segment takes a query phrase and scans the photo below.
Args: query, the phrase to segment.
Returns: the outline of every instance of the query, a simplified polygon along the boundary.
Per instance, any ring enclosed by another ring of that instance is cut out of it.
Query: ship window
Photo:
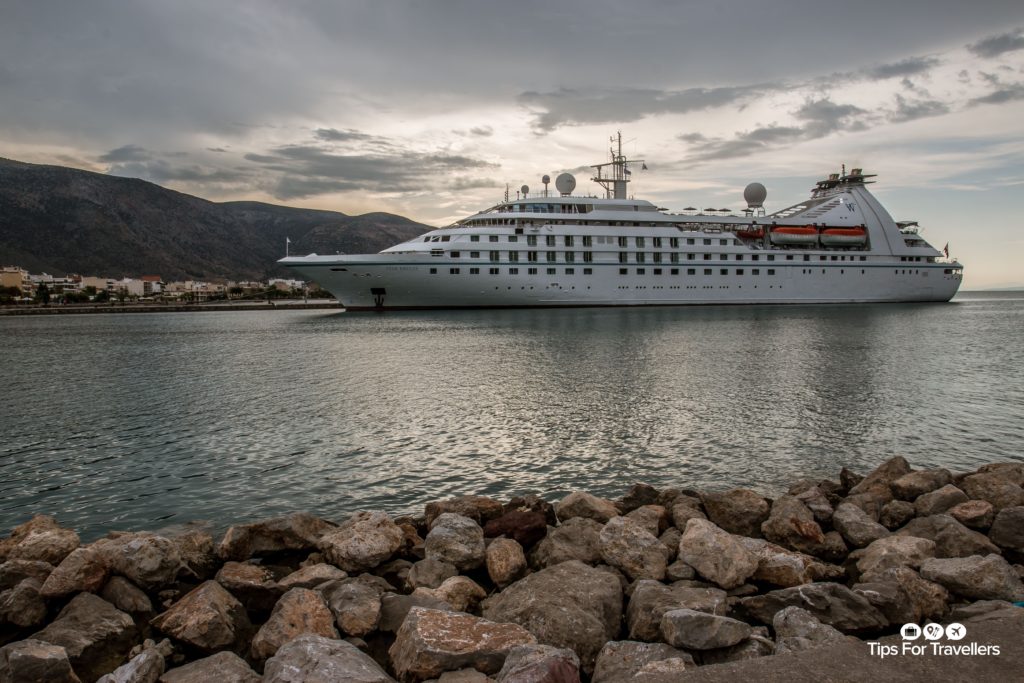
[[[788,261],[792,261],[793,259],[793,255],[789,254],[790,255],[786,255],[786,260]]]
[[[536,251],[529,251],[528,253],[527,251],[528,257],[528,261],[531,262],[537,262],[538,260],[538,252]]]
[[[677,253],[671,253],[670,256],[670,261],[673,263],[678,263],[679,261],[679,254]]]
[[[509,268],[507,272],[511,275],[516,275],[520,272],[518,268]]]
[[[755,255],[757,254],[751,256],[751,260],[754,261],[758,261],[759,259],[759,255]]]
[[[489,254],[489,260],[493,262],[497,262],[500,258],[500,252],[495,250],[496,251],[490,251]]]
[[[825,255],[821,255],[820,258],[821,261],[825,261],[827,260],[827,256]]]
[[[583,270],[583,274],[586,275],[592,275],[592,268],[584,268]]]
[[[654,252],[656,253],[653,253],[653,261],[656,263],[661,263],[662,261],[662,253],[658,252]]]
[[[518,235],[522,235],[523,233],[523,228],[519,227],[515,228],[515,234]]]
[[[582,243],[584,247],[593,247],[593,237],[588,235],[582,237]]]
[[[450,257],[455,258],[459,258],[462,252],[458,251],[453,251],[451,252],[450,253]]]
[[[720,239],[719,244],[720,242],[720,245],[724,246],[728,245],[729,241],[726,239]]]
[[[557,252],[552,251],[548,251],[546,254],[546,262],[557,262]]]
[[[479,258],[480,254],[481,253],[477,251],[474,251],[470,252],[470,257],[473,258]]]
[[[805,262],[810,260],[810,255],[805,254],[803,257],[803,259]]]
[[[641,248],[645,247],[645,238],[641,236],[637,236],[635,240],[636,247]]]
[[[644,263],[645,261],[645,253],[641,252],[637,252],[636,254],[635,252],[635,261],[638,263]]]
[[[738,254],[735,256],[735,260],[737,261],[741,261],[743,260],[743,256],[742,254]]]
[[[499,268],[493,267],[489,269],[489,274],[494,275],[498,275],[500,270]]]
[[[627,238],[623,236],[619,236],[621,237],[618,237],[618,245],[620,248],[624,248],[628,246],[627,243]]]
[[[688,245],[692,245],[695,244],[695,240],[692,238],[687,238],[687,243]]]
[[[547,235],[546,238],[546,246],[555,246],[556,242],[556,239],[554,235]]]
[[[589,263],[593,261],[593,253],[591,252],[584,252],[583,255],[583,261]]]
[[[728,255],[726,254],[721,254],[720,256],[720,260],[725,261],[729,260],[728,259]]]
[[[720,274],[723,275],[728,275],[729,270],[725,268],[721,268],[723,269],[720,269]]]
[[[679,269],[677,268],[673,268],[670,270],[670,274],[673,275],[679,275]]]
[[[775,260],[775,256],[770,254],[766,256],[768,261],[773,261]]]
[[[450,274],[458,274],[460,273],[460,269],[458,268],[450,268],[449,270]]]
[[[770,275],[775,275],[775,269],[767,269],[767,274]]]
[[[712,255],[710,254],[703,254],[703,259],[706,260],[710,260],[712,259]]]
[[[429,269],[429,273],[432,274],[437,274],[437,268],[435,267],[433,267]]]
[[[567,251],[564,255],[565,262],[570,263],[575,261],[575,253],[571,251]]]
[[[535,235],[527,235],[527,242],[528,246],[536,246],[537,242],[537,236]]]
[[[515,235],[509,235],[508,238],[508,242],[513,243],[518,242],[518,237]]]
[[[652,240],[653,247],[659,248],[662,247],[662,238],[660,237],[653,237]]]
[[[470,241],[475,242],[479,242],[480,240],[480,236],[476,234],[470,236]]]
[[[641,275],[642,275],[646,274],[646,269],[644,268],[637,268],[636,270],[636,274]]]
[[[519,251],[508,251],[508,260],[511,262],[519,262]]]
[[[759,275],[760,273],[760,269],[755,268],[751,270],[752,274],[753,275]]]
[[[952,269],[944,269],[944,274],[952,274]]]
[[[538,269],[534,267],[532,268],[528,268],[528,274],[532,275],[536,275],[538,271]]]
[[[706,245],[708,245],[712,244],[712,240],[710,239],[705,238],[702,242]]]
[[[675,237],[671,237],[673,238],[670,238],[670,247],[673,248],[678,248],[679,244],[679,238]]]
[[[692,268],[688,268],[687,271],[687,275],[695,275],[696,273],[696,269]]]
[[[866,259],[866,257],[864,256],[860,256],[859,259],[861,261],[865,261]]]
[[[695,258],[695,254],[693,253],[689,253],[688,252],[687,257],[690,260],[694,260]]]
[[[477,268],[473,267],[475,268],[470,268],[470,274],[479,274],[479,268]]]
[[[710,275],[713,273],[713,269],[709,268],[705,268],[704,271],[704,275]]]
[[[836,255],[832,255],[831,258],[832,261],[834,261],[838,260],[838,257]]]
[[[443,249],[431,249],[430,254],[433,257],[442,256],[445,254],[444,253]]]
[[[573,275],[576,273],[575,272],[574,268],[566,268],[565,270],[565,274],[568,275]]]
[[[628,253],[626,252],[619,252],[619,262],[622,263],[626,263],[628,260]]]
[[[449,235],[445,235],[441,237],[441,241],[444,242],[448,242],[452,239],[451,238]]]
[[[656,268],[653,270],[653,274],[656,275],[662,275],[662,269],[660,268]]]
[[[556,268],[547,268],[547,274],[550,275],[554,275],[558,272]]]
[[[742,269],[736,269],[736,275],[744,275],[744,270]]]
[[[431,237],[429,236],[425,236],[423,240],[425,242],[429,242],[431,241]]]
[[[628,269],[626,268],[620,268],[619,270],[619,274],[622,275],[627,275],[628,273]]]
[[[571,235],[565,235],[564,238],[564,246],[570,247],[574,246],[574,237]]]

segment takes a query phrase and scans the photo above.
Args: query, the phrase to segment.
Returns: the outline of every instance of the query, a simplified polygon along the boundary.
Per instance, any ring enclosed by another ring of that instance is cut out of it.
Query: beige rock
[[[306,513],[295,513],[287,516],[229,527],[217,549],[218,555],[224,560],[244,561],[252,557],[285,551],[308,551],[315,550],[321,537],[326,533],[335,529],[336,525]]]
[[[844,571],[841,567],[825,563],[810,555],[788,550],[780,546],[761,539],[737,537],[738,542],[757,559],[757,569],[750,578],[755,581],[767,583],[782,587],[789,587],[824,580],[837,580],[843,577]]]
[[[285,593],[274,607],[269,619],[259,630],[252,642],[251,651],[253,659],[262,660],[273,656],[282,645],[302,634],[311,634],[336,639],[341,638],[334,626],[334,616],[321,594],[313,590],[302,588],[294,588]]]
[[[463,576],[457,576],[446,579],[437,589],[416,589],[420,592],[447,603],[454,611],[463,612],[475,611],[479,604],[487,595],[486,591],[470,578]]]
[[[660,673],[679,675],[695,664],[692,656],[687,652],[663,643],[646,643],[631,641],[609,641],[602,649],[597,658],[592,683],[617,683],[632,682],[641,683],[646,673],[653,673],[656,669],[651,665],[663,664],[656,670]],[[665,664],[671,667],[667,672],[664,668]]]
[[[185,565],[177,545],[168,538],[147,532],[122,534],[114,538],[102,539],[91,546],[106,565],[110,568],[111,572],[125,577],[141,588],[148,590],[156,590],[173,583],[179,572]]]
[[[795,496],[785,495],[776,499],[772,504],[769,518],[763,523],[761,528],[765,539],[789,549],[817,555],[825,542],[825,536],[811,511]]]
[[[667,612],[663,615],[660,626],[665,642],[672,646],[696,650],[711,650],[732,646],[749,637],[753,631],[749,625],[739,620],[689,609],[679,609]]]
[[[0,561],[15,559],[46,562],[52,565],[57,565],[80,544],[79,537],[74,531],[61,528],[54,518],[46,515],[36,515],[27,522],[13,529],[10,537],[0,540]]]
[[[442,513],[454,513],[471,519],[482,527],[488,522],[502,516],[505,512],[501,503],[489,497],[472,495],[454,497],[446,500],[427,503],[425,507],[425,518],[428,530],[433,528],[433,523]]]
[[[502,668],[494,680],[498,683],[579,683],[579,658],[572,650],[545,645],[535,644],[517,646],[511,649]],[[484,677],[482,683],[492,680]]]
[[[0,626],[11,626],[24,629],[39,627],[44,621],[47,614],[47,605],[40,595],[41,583],[36,578],[26,578],[16,586],[0,593]]]
[[[346,641],[335,640],[312,634],[305,634],[291,640],[280,647],[274,657],[267,661],[262,683],[395,683],[393,679],[371,658]]]
[[[316,563],[300,569],[286,576],[276,583],[284,590],[298,587],[305,588],[314,588],[329,581],[342,580],[348,577],[347,572],[325,563]]]
[[[596,564],[602,561],[600,549],[600,533],[603,525],[591,519],[580,517],[573,517],[562,523],[557,527],[549,528],[547,536],[536,545],[529,556],[530,565],[535,568],[546,568],[568,561],[575,560],[589,564]]]
[[[266,567],[248,562],[242,563],[228,560],[216,574],[215,580],[233,595],[251,612],[265,612],[271,610],[285,590],[277,584],[273,573]]]
[[[933,491],[921,495],[914,502],[916,516],[925,517],[943,513],[954,506],[967,501],[968,497],[961,489],[951,484],[947,484]]]
[[[260,683],[262,679],[242,658],[232,652],[224,651],[195,661],[180,667],[166,671],[160,679],[160,683]]]
[[[474,569],[485,563],[486,551],[483,529],[472,519],[452,513],[443,513],[434,520],[434,525],[426,537],[424,548],[427,558],[435,559],[450,563],[461,571]]]
[[[902,456],[895,456],[880,465],[857,484],[850,489],[849,493],[853,495],[866,492],[880,485],[888,487],[899,478],[912,472],[908,463]]]
[[[706,520],[690,519],[680,542],[678,557],[692,567],[702,576],[723,588],[728,589],[741,585],[757,570],[758,564],[756,558],[739,543],[733,536]]]
[[[770,508],[768,501],[758,494],[748,489],[739,488],[719,493],[707,493],[702,496],[703,507],[709,519],[717,526],[730,533],[748,537],[760,537],[762,524],[768,519]]]
[[[121,611],[131,614],[147,615],[153,612],[152,602],[144,592],[125,578],[118,576],[113,576],[106,584],[99,595]]]
[[[948,469],[941,469],[922,470],[911,472],[900,477],[891,482],[890,487],[893,494],[896,498],[906,501],[913,501],[919,496],[940,488],[951,483],[952,476]]]
[[[603,524],[619,514],[615,506],[611,501],[583,492],[578,491],[569,494],[556,505],[556,515],[559,521],[563,522],[574,517],[581,517],[593,520]]]
[[[1020,578],[1009,563],[999,555],[976,556],[956,558],[938,558],[925,561],[921,567],[921,577],[940,584],[952,592],[971,600],[989,599],[1013,601],[1024,600],[1024,586]]]
[[[240,602],[215,581],[206,581],[183,597],[169,609],[151,620],[151,625],[161,632],[205,652],[210,653],[225,649],[233,649],[249,636],[251,627],[246,611]]]
[[[320,539],[318,545],[328,562],[335,565],[348,572],[365,571],[376,567],[390,558],[402,545],[405,533],[383,512],[360,512],[353,515],[336,529],[324,534]]]
[[[10,643],[0,648],[0,681],[14,683],[34,681],[49,683],[82,683],[71,667],[67,654],[63,647],[34,639],[27,639]]]
[[[872,575],[890,568],[899,567],[910,567],[917,570],[925,560],[935,557],[935,542],[930,540],[911,536],[889,536],[875,541],[858,553],[856,560],[857,569],[864,576],[863,580],[869,580]]]
[[[667,586],[654,580],[640,580],[633,586],[626,612],[626,620],[628,636],[630,640],[651,642],[661,640],[660,624],[662,616],[667,612],[677,609],[690,609],[725,616],[727,609],[727,593],[721,589],[695,587],[678,584]]]
[[[992,504],[996,512],[1006,507],[1020,506],[1024,505],[1024,489],[1002,471],[991,471],[984,473],[971,475],[964,478],[962,485],[963,489],[969,498],[985,500]]]
[[[45,562],[15,559],[0,563],[0,591],[12,588],[27,578],[36,578],[42,585],[54,569],[53,565]]]
[[[105,584],[110,572],[109,567],[97,551],[91,547],[76,548],[56,567],[43,584],[41,592],[45,598],[59,598],[81,592],[97,592]]]
[[[667,566],[668,552],[656,536],[650,533],[641,525],[630,519],[621,516],[612,518],[599,533],[600,552],[606,563],[620,570],[632,580],[643,579],[663,580]]]
[[[668,511],[661,505],[650,504],[641,506],[629,512],[624,517],[638,524],[652,535],[658,537],[668,527],[669,517]]]
[[[74,670],[83,680],[92,681],[112,671],[124,662],[138,635],[136,627],[130,616],[120,611],[102,599],[90,593],[81,593],[71,600],[50,624],[31,638],[63,647]]]
[[[994,506],[987,501],[979,500],[969,500],[953,506],[948,511],[949,515],[965,526],[975,530],[985,530],[989,528],[994,520],[995,515]]]
[[[488,545],[486,551],[486,565],[489,577],[498,587],[502,588],[514,582],[523,576],[527,568],[525,553],[521,545],[516,541],[510,538],[496,538]]]

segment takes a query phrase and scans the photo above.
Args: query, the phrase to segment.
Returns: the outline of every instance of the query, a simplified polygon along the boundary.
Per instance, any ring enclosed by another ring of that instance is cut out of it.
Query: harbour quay
[[[615,500],[576,490],[554,502],[529,493],[502,500],[471,494],[427,503],[415,516],[365,510],[335,521],[307,512],[238,523],[217,534],[199,522],[156,531],[115,531],[87,544],[55,518],[40,513],[0,537],[0,681],[133,682],[340,680],[374,682],[457,681],[515,683],[584,683],[755,680],[1011,680],[1024,666],[1019,636],[1024,626],[1024,462],[996,462],[969,472],[915,468],[896,455],[863,474],[844,468],[833,478],[797,480],[773,499],[747,488],[716,491],[634,484]]]

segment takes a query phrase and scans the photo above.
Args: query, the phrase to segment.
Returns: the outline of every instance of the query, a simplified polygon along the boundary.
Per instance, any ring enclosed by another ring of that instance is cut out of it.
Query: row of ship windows
[[[535,267],[526,268],[526,275],[538,275],[540,269]],[[520,268],[507,268],[507,275],[520,275]],[[576,268],[563,268],[563,275],[576,275]],[[637,275],[647,275],[647,268],[635,268],[633,272]],[[654,275],[660,275],[665,274],[665,269],[659,268],[653,268],[650,272]],[[449,274],[456,275],[460,274],[462,269],[458,267],[448,268]],[[558,268],[546,268],[546,275],[558,275]],[[467,270],[472,275],[481,274],[481,268],[472,267]],[[667,273],[673,275],[680,275],[682,269],[676,268],[670,268]],[[488,268],[489,275],[500,275],[500,268]],[[582,268],[582,275],[593,275],[593,268]],[[688,268],[685,275],[697,275],[698,268]],[[714,275],[714,268],[703,268],[703,275]],[[754,268],[749,270],[751,275],[760,275],[762,269]],[[629,268],[619,268],[619,275],[629,275]],[[734,275],[745,275],[745,269],[734,269]],[[723,268],[718,270],[720,275],[729,275],[729,269]],[[775,269],[766,269],[766,274],[772,276],[776,274]],[[430,268],[430,274],[438,274],[439,268]]]
[[[663,252],[619,252],[618,259],[620,263],[626,263],[631,260],[637,263],[646,263],[649,255],[651,262],[658,263],[663,262]],[[520,251],[488,251],[488,257],[491,262],[500,262],[504,256],[510,262],[518,262],[520,258]],[[854,261],[855,256],[837,255],[819,255],[819,261]],[[692,261],[697,260],[715,260],[715,254],[703,253],[686,253],[686,260]],[[551,262],[558,262],[558,251],[546,251],[544,261]],[[576,262],[576,251],[561,252],[566,263]],[[527,261],[538,262],[540,251],[526,251]],[[673,263],[678,263],[683,253],[671,252],[668,260]],[[593,262],[593,252],[582,252],[582,261]],[[446,254],[451,258],[462,258],[462,251],[451,251]],[[431,250],[431,256],[446,256],[444,250]],[[716,254],[721,262],[730,260],[729,254]],[[481,251],[470,251],[469,258],[480,258]],[[744,254],[733,254],[733,261],[744,261]],[[760,261],[760,254],[751,254],[750,261]],[[766,261],[775,261],[775,254],[766,254]],[[794,260],[794,255],[786,254],[785,260],[790,261]],[[811,255],[805,254],[802,261],[811,261]],[[866,256],[859,256],[859,261],[866,261]]]
[[[678,248],[684,238],[674,237],[668,238],[639,236],[631,238],[624,236],[591,236],[563,235],[562,240],[563,246],[575,246],[577,238],[583,247],[591,247],[595,244],[616,244],[623,249],[629,246],[630,238],[638,249],[646,247],[648,238],[653,248],[662,248],[667,241],[669,248]],[[528,246],[537,246],[539,235],[516,235],[506,235],[506,242],[511,243],[518,243],[523,236]],[[704,238],[699,241],[705,245],[711,245],[716,243],[721,246],[737,245],[740,241],[730,238]],[[423,238],[423,242],[451,242],[453,237],[462,237],[466,235],[429,235]],[[470,242],[480,242],[482,237],[487,237],[487,241],[493,243],[501,242],[499,234],[487,235],[469,234]],[[545,246],[557,246],[559,237],[555,235],[545,235]],[[694,245],[698,243],[698,238],[685,238],[685,244]]]

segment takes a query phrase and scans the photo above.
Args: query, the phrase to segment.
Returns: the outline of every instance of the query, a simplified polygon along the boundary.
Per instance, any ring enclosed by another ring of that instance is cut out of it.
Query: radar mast
[[[597,175],[591,179],[606,189],[606,198],[627,199],[626,187],[630,179],[631,172],[628,167],[628,163],[639,163],[643,164],[644,160],[640,159],[629,160],[622,153],[622,135],[620,130],[615,137],[609,138],[614,146],[610,150],[611,161],[606,163],[591,166],[597,170]]]

